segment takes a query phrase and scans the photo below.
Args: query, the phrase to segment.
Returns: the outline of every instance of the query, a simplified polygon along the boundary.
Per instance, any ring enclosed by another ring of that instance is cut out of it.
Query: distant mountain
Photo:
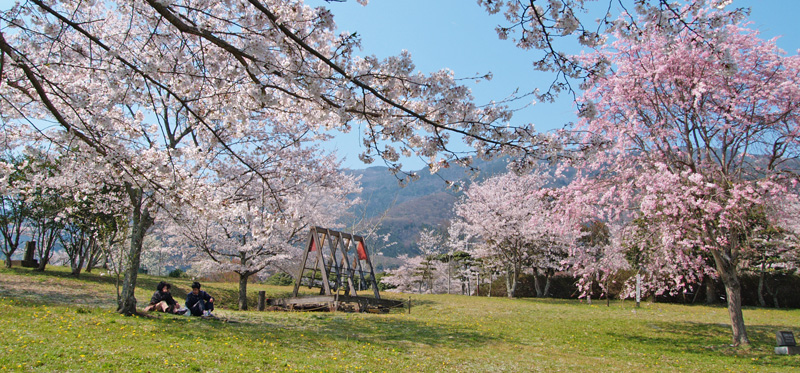
[[[441,170],[438,175],[431,175],[427,169],[418,170],[419,179],[403,188],[399,186],[398,179],[390,173],[387,167],[375,167],[359,170],[348,170],[349,173],[361,176],[362,194],[362,203],[355,208],[354,214],[376,221],[380,220],[379,234],[390,234],[390,240],[397,243],[386,247],[373,247],[374,252],[381,252],[385,257],[394,258],[403,254],[415,255],[419,253],[416,243],[419,233],[423,228],[444,229],[453,217],[453,206],[464,193],[460,191],[455,191],[447,187],[445,180],[461,182],[464,191],[472,182],[481,181],[507,171],[508,157],[489,161],[478,161],[474,164],[481,172],[473,174],[462,167],[453,167]],[[575,170],[567,170],[555,181],[545,187],[556,188],[566,186],[575,176]],[[782,164],[781,169],[800,174],[800,160],[791,159]],[[767,162],[768,158],[761,156],[752,156],[752,163]],[[390,266],[394,263],[389,258]]]
[[[463,193],[447,187],[445,180],[462,182],[464,189],[473,182],[506,172],[507,158],[490,161],[480,161],[475,164],[481,171],[475,175],[462,167],[452,167],[442,170],[433,176],[427,169],[416,171],[420,178],[404,187],[400,187],[398,178],[389,171],[387,167],[373,167],[361,170],[348,170],[351,174],[361,176],[362,202],[355,210],[356,216],[363,216],[380,222],[379,234],[390,233],[390,238],[395,244],[384,248],[376,247],[372,249],[389,257],[396,257],[403,254],[415,255],[419,253],[416,244],[419,232],[424,228],[444,229],[453,216],[453,206]]]

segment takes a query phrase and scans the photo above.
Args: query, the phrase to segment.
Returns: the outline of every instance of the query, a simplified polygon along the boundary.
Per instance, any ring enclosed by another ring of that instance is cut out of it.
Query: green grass
[[[389,314],[310,313],[235,311],[236,284],[210,283],[203,286],[220,300],[219,321],[162,314],[127,317],[115,314],[113,279],[94,273],[73,280],[64,269],[56,268],[42,275],[18,268],[0,270],[0,371],[149,371],[246,372],[265,371],[475,371],[603,370],[618,371],[791,371],[800,369],[800,356],[774,355],[775,330],[791,330],[800,335],[800,310],[745,309],[745,319],[753,346],[746,349],[732,349],[726,308],[645,303],[637,310],[631,301],[589,305],[572,300],[508,299],[446,295],[413,295],[412,313],[397,309]],[[137,297],[141,305],[148,300],[159,277],[142,276]],[[288,287],[252,285],[249,289],[253,299],[259,289],[273,296],[289,293]],[[172,278],[177,299],[182,299],[191,281]]]

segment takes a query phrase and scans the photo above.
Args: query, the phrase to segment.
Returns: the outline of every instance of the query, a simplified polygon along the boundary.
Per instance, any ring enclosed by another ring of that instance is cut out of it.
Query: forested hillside
[[[419,179],[401,188],[397,178],[390,173],[386,167],[373,167],[361,170],[351,170],[350,173],[361,176],[362,195],[363,203],[356,208],[355,216],[365,216],[373,221],[380,221],[379,235],[390,234],[390,242],[396,242],[396,244],[384,247],[378,246],[374,247],[375,252],[382,252],[384,256],[395,257],[404,254],[418,254],[415,241],[420,230],[424,228],[444,229],[453,216],[452,207],[462,193],[446,186],[446,180],[460,182],[464,189],[472,182],[505,172],[508,159],[497,160],[478,162],[481,173],[472,173],[462,167],[451,167],[433,175],[426,169],[418,170]]]

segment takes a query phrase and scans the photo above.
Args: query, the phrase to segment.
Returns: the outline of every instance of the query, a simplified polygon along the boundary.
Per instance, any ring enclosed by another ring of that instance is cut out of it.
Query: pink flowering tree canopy
[[[310,226],[336,227],[337,222],[358,199],[348,198],[359,191],[356,178],[340,172],[332,157],[319,159],[309,155],[307,151],[319,149],[288,149],[274,154],[279,158],[301,157],[291,163],[302,167],[292,170],[283,170],[280,178],[271,181],[269,188],[260,177],[245,177],[234,180],[220,179],[221,183],[196,183],[192,189],[195,193],[201,192],[207,197],[204,205],[176,204],[167,209],[170,213],[163,225],[163,233],[177,253],[192,258],[194,271],[204,275],[220,272],[235,272],[239,277],[239,309],[247,310],[247,285],[249,277],[256,275],[269,266],[289,259],[294,252],[292,245],[302,239]],[[313,172],[314,178],[296,171],[303,168],[310,169],[321,168]]]
[[[547,198],[544,187],[548,178],[537,172],[521,175],[510,172],[470,186],[465,193],[464,199],[453,208],[459,220],[457,224],[463,225],[464,233],[471,237],[479,239],[482,243],[475,248],[471,249],[473,256],[497,262],[506,272],[508,296],[513,298],[518,278],[527,266],[534,266],[539,269],[546,270],[558,268],[563,246],[557,243],[555,238],[561,231],[557,228],[560,221],[552,215],[553,209]]]
[[[205,0],[90,1],[32,0],[18,3],[0,14],[0,48],[2,71],[0,112],[3,117],[4,151],[14,152],[27,144],[48,148],[50,144],[86,155],[87,166],[123,186],[130,200],[131,252],[119,308],[122,313],[135,313],[134,292],[143,236],[152,225],[158,209],[176,201],[201,205],[203,197],[188,190],[192,178],[212,176],[236,179],[244,175],[226,173],[227,164],[237,163],[251,176],[262,178],[268,185],[278,165],[271,160],[274,149],[325,139],[329,130],[348,132],[356,125],[363,130],[363,162],[383,159],[395,173],[401,171],[400,157],[415,155],[428,160],[433,171],[454,161],[469,163],[450,142],[457,137],[472,148],[471,155],[490,156],[504,152],[526,160],[549,156],[554,141],[534,133],[530,125],[510,126],[511,110],[500,104],[476,105],[468,88],[460,84],[449,69],[427,74],[418,73],[408,53],[384,59],[358,55],[359,40],[356,34],[336,34],[332,14],[324,7],[310,8],[300,0],[244,0],[213,2]]]
[[[597,151],[588,155],[577,181],[570,186],[567,194],[577,213],[582,207],[593,206],[587,212],[609,221],[642,218],[659,235],[658,244],[649,247],[671,258],[674,268],[698,266],[700,255],[708,255],[725,286],[735,345],[748,344],[741,309],[739,267],[741,255],[754,228],[748,214],[779,196],[796,193],[794,172],[797,164],[800,104],[800,56],[788,56],[776,47],[773,40],[761,40],[757,33],[737,23],[700,23],[676,29],[655,15],[640,17],[636,33],[615,32],[615,41],[596,52],[577,57],[584,65],[605,66],[605,71],[592,74],[581,102],[584,118],[575,129],[584,148]],[[714,9],[700,11],[699,15],[713,20]],[[664,261],[650,260],[650,265],[662,265]],[[676,275],[677,282],[686,280]]]

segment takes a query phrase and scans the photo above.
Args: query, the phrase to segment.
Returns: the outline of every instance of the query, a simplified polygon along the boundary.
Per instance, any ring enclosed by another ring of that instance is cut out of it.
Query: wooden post
[[[476,272],[476,296],[480,296],[480,292],[479,294],[480,288],[480,271]]]
[[[258,291],[258,305],[257,307],[258,311],[264,311],[266,307],[266,292],[264,291]]]
[[[408,314],[412,313],[411,312],[411,297],[409,297],[408,300],[407,304],[408,308]]]
[[[29,241],[25,243],[25,251],[23,260],[21,262],[21,266],[24,267],[34,268],[38,267],[38,261],[34,259],[35,249],[36,245],[36,241]]]
[[[306,264],[310,250],[311,246],[314,241],[314,229],[312,228],[310,232],[308,237],[306,246],[304,251],[302,257],[298,272],[296,277],[292,295],[293,297],[297,297],[303,276],[306,268]],[[312,276],[311,283],[312,285],[315,276]],[[315,266],[316,269],[316,263]]]

